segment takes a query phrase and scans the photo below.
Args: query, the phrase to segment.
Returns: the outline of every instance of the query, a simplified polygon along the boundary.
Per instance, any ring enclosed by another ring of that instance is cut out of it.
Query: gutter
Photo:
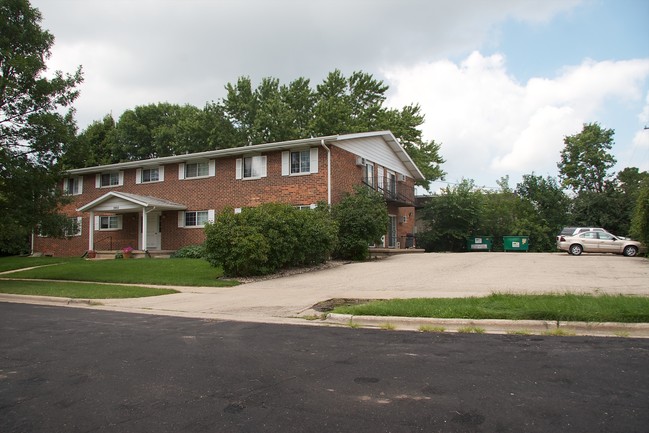
[[[326,146],[325,141],[324,139],[321,139],[321,146],[325,148],[327,152],[327,193],[328,195],[327,202],[330,208],[332,203],[331,198],[331,152],[330,148]]]

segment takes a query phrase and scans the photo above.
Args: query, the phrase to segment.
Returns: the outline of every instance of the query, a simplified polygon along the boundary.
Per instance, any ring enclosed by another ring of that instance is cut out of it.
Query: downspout
[[[322,148],[323,147],[326,149],[327,153],[327,191],[328,195],[327,202],[330,208],[332,203],[331,200],[331,150],[325,144],[325,142],[323,138],[321,141]]]

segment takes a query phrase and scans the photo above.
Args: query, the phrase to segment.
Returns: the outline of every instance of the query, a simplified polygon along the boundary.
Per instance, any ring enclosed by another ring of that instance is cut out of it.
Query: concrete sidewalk
[[[387,299],[394,298],[483,296],[495,292],[526,293],[601,293],[649,296],[649,260],[608,255],[584,255],[576,257],[561,253],[536,254],[532,253],[465,253],[461,254],[424,254],[396,256],[372,262],[354,263],[319,271],[223,288],[201,287],[173,287],[182,293],[162,296],[130,299],[112,299],[89,302],[70,301],[70,305],[120,311],[255,322],[347,325],[351,322],[363,326],[379,326],[389,323],[397,329],[417,329],[421,324],[410,319],[394,318],[373,319],[331,316],[327,321],[304,319],[320,315],[311,308],[319,302],[335,298]],[[449,331],[468,326],[484,327],[488,332],[523,331],[551,330],[558,328],[556,323],[515,324],[505,327],[502,322],[462,321],[455,323],[427,319],[426,325],[443,326]],[[614,335],[649,336],[649,326],[579,324],[571,327],[577,332],[586,331],[597,334]],[[0,300],[42,303],[67,303],[71,300],[51,299],[26,299],[5,294]]]

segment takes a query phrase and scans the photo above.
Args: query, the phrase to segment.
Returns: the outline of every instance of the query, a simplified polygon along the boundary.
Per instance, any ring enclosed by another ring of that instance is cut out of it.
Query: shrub
[[[326,261],[335,247],[337,230],[337,225],[326,210],[318,209],[311,211],[299,210],[289,205],[275,204],[265,204],[258,207],[245,209],[239,214],[234,214],[231,209],[224,210],[218,217],[215,223],[206,226],[206,239],[205,243],[206,257],[214,266],[222,266],[227,276],[245,276],[269,274],[283,268],[316,264]]]
[[[389,221],[386,204],[382,195],[366,187],[358,187],[354,194],[347,195],[333,209],[334,219],[338,222],[339,228],[337,256],[344,259],[359,260],[364,260],[368,257],[369,251],[368,246],[378,242],[385,233]]]
[[[183,247],[176,251],[171,255],[171,258],[187,258],[200,259],[205,257],[205,249],[203,245],[190,245]]]

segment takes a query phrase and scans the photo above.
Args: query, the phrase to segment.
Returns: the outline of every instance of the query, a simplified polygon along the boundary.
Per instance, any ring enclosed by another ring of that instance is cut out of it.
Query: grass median
[[[649,298],[632,296],[613,295],[562,294],[527,295],[493,294],[486,297],[454,298],[433,298],[399,299],[375,301],[364,304],[339,306],[333,309],[334,313],[357,315],[467,319],[496,319],[601,322],[642,323],[649,323]]]
[[[155,296],[178,293],[176,290],[168,289],[100,284],[68,282],[34,281],[0,280],[0,293],[37,296],[47,296],[80,299],[103,299],[134,298]]]
[[[37,268],[5,274],[6,277],[25,279],[35,279],[85,281],[111,283],[193,286],[221,287],[238,285],[236,281],[218,279],[223,275],[222,269],[211,266],[207,261],[199,259],[166,259],[90,260],[63,258],[21,258],[11,257],[0,259],[0,269],[6,270],[42,266]]]

